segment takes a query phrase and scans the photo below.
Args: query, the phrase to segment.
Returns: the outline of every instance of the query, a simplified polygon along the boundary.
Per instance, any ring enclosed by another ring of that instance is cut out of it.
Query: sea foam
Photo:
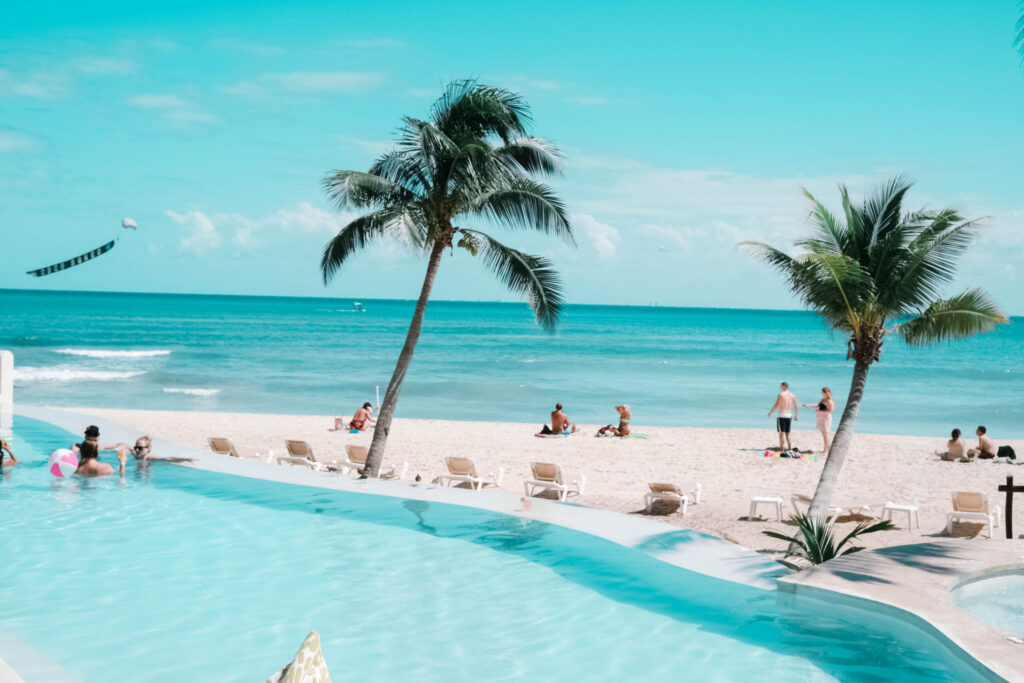
[[[14,379],[16,383],[47,382],[56,383],[90,381],[113,381],[127,379],[141,375],[146,373],[139,371],[111,371],[86,369],[76,366],[59,365],[47,367],[16,366],[14,370]]]
[[[117,350],[95,349],[71,348],[63,348],[61,349],[55,349],[54,352],[66,355],[86,357],[99,359],[120,358],[144,358],[170,355],[173,351],[160,349],[148,350]]]
[[[164,387],[162,392],[173,394],[183,394],[204,397],[213,396],[219,393],[221,389],[211,388],[186,388]]]

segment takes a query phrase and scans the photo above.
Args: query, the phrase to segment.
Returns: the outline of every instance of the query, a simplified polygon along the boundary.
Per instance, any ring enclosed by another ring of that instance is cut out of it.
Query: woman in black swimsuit
[[[830,434],[832,423],[832,414],[836,406],[831,390],[827,387],[822,387],[822,400],[815,406],[811,404],[801,404],[806,408],[816,407],[816,425],[823,438],[823,452],[827,454],[830,447]]]

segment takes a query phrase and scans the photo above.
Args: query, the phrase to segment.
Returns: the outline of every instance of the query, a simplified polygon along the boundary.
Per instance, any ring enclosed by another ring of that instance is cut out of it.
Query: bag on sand
[[[1014,449],[1008,445],[1004,445],[999,447],[997,451],[997,457],[1002,458],[1006,458],[1012,460],[1016,460],[1016,455]]]

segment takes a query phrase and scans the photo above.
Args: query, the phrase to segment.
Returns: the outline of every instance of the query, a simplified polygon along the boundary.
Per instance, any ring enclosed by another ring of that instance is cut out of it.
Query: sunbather
[[[982,426],[978,426],[976,433],[978,437],[978,448],[969,450],[967,454],[969,458],[988,459],[996,458],[997,452],[994,441],[988,436],[986,427]]]
[[[371,417],[373,410],[372,404],[366,401],[360,409],[356,411],[346,426],[343,418],[335,418],[334,427],[330,431],[353,430],[364,431],[368,428],[368,424],[377,421]]]
[[[599,436],[611,435],[613,436],[624,437],[630,435],[630,430],[631,410],[628,404],[614,406],[619,415],[620,419],[617,427],[609,424],[597,431]]]
[[[576,425],[572,424],[567,416],[563,411],[563,407],[561,403],[557,403],[555,410],[551,414],[551,422],[550,426],[544,425],[541,430],[540,434],[547,435],[562,435],[567,436],[575,432],[577,428]]]
[[[961,429],[953,429],[950,438],[947,443],[947,450],[944,452],[936,452],[943,460],[952,461],[965,459],[964,456],[966,449],[966,445],[964,441],[961,437]]]

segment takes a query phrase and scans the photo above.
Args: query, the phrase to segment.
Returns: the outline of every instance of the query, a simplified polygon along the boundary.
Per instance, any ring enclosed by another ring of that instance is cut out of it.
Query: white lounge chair
[[[870,504],[859,504],[861,505],[839,506],[830,506],[827,511],[827,518],[829,523],[834,523],[836,519],[844,513],[852,515],[865,515],[873,518],[877,517],[872,510]],[[811,497],[800,494],[792,494],[790,501],[795,513],[798,514],[806,514],[810,507],[812,501]]]
[[[463,457],[447,456],[445,460],[447,473],[438,476],[436,480],[440,485],[453,485],[457,483],[468,483],[473,489],[478,490],[487,485],[500,486],[504,473],[504,469],[500,467],[496,478],[492,472],[485,477],[479,476],[472,460]]]
[[[538,489],[542,491],[553,490],[558,494],[558,500],[565,501],[568,494],[582,495],[585,484],[585,476],[581,476],[567,483],[564,479],[560,468],[557,464],[532,462],[531,467],[532,479],[524,481],[525,496],[530,497],[535,495]]]
[[[292,466],[306,467],[306,468],[319,471],[321,468],[319,464],[303,457],[287,455],[281,455],[276,457],[276,462],[282,465],[286,464]]]
[[[266,458],[261,457],[257,454],[253,456],[242,456],[229,438],[217,437],[211,437],[207,440],[212,452],[219,454],[237,458],[257,460],[261,462],[272,462],[272,451],[269,452]]]
[[[346,445],[346,461],[336,463],[339,468],[343,469],[346,473],[354,471],[358,472],[364,468],[368,454],[368,448],[364,446],[352,445]],[[409,466],[407,461],[403,461],[403,465],[400,472],[396,466],[387,466],[383,464],[378,472],[377,478],[402,480],[407,472]]]
[[[683,492],[680,486],[670,483],[648,483],[649,490],[645,495],[645,511],[650,514],[656,501],[674,502],[680,505],[681,511],[684,516],[691,501],[690,494],[694,495],[692,501],[695,504],[700,502],[702,485],[698,482],[689,494]]]
[[[953,511],[947,514],[946,534],[952,534],[954,521],[963,521],[981,522],[986,526],[990,540],[993,536],[993,527],[998,527],[1001,522],[1001,508],[997,504],[991,509],[987,494],[972,492],[952,492],[952,499]]]
[[[324,465],[316,460],[311,447],[306,441],[286,440],[286,448],[288,455],[284,456],[278,456],[276,461],[280,464],[290,464],[294,466],[305,466],[315,470],[320,470],[327,469]]]

